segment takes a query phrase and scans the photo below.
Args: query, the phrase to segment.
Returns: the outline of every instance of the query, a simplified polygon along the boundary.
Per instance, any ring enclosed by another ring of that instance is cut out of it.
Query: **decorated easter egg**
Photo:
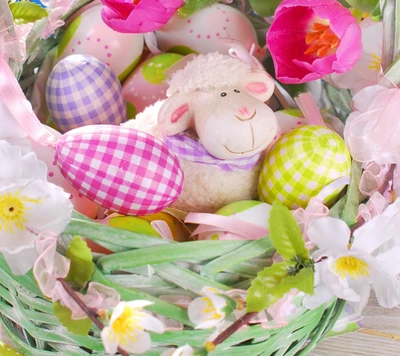
[[[215,214],[223,216],[232,216],[236,219],[245,222],[250,223],[267,230],[269,229],[269,216],[272,206],[262,202],[249,200],[247,201],[241,201],[232,203],[218,210]],[[244,239],[244,236],[233,232],[223,231],[220,229],[216,229],[213,232],[211,227],[207,232],[198,234],[198,240],[233,240]]]
[[[152,57],[137,67],[129,77],[125,81],[122,90],[123,96],[127,103],[128,109],[128,119],[133,118],[137,113],[141,112],[147,107],[162,99],[166,98],[166,92],[168,88],[168,84],[166,81],[167,76],[165,72],[168,69],[183,57],[180,55],[172,53],[166,53]]]
[[[277,199],[290,208],[306,207],[310,198],[315,196],[325,187],[337,179],[350,175],[351,157],[343,139],[335,132],[325,127],[305,125],[295,129],[281,137],[267,154],[261,169],[258,188],[258,193],[261,200],[271,204]]]
[[[88,199],[81,194],[74,188],[71,185],[63,176],[57,168],[55,160],[55,150],[53,147],[40,145],[32,140],[32,147],[38,158],[47,165],[48,173],[47,180],[52,183],[62,188],[66,192],[70,194],[70,198],[75,210],[84,215],[90,218],[95,218],[98,210],[98,205]],[[62,136],[60,133],[49,127],[44,126],[52,135],[58,139]]]
[[[227,38],[235,40],[243,44],[248,51],[255,45],[255,49],[254,56],[259,59],[263,58],[264,54],[258,45],[257,37],[255,29],[246,16],[240,11],[227,5],[221,4],[215,4],[195,13],[189,17],[182,19],[176,13],[172,18],[161,30],[155,32],[157,38],[158,46],[162,51],[178,53],[184,55],[191,53],[207,53],[217,51],[228,55],[229,47],[222,42],[220,38]]]
[[[178,160],[163,142],[148,134],[132,129],[109,125],[101,125],[97,126],[88,126],[76,129],[61,137],[56,146],[56,162],[63,176],[82,194],[104,208],[126,215],[144,215],[151,214],[161,211],[175,201],[181,193],[183,184],[183,173]]]
[[[89,8],[71,22],[67,28],[57,48],[56,59],[58,61],[72,54],[84,54],[93,56],[100,60],[110,67],[121,81],[129,75],[139,62],[144,46],[144,39],[143,34],[132,34],[120,33],[113,30],[106,25],[101,18],[101,11],[102,5]]]
[[[103,124],[113,124],[117,125],[126,121],[126,106],[122,94],[122,89],[120,84],[114,73],[101,61],[91,56],[83,55],[72,55],[58,62],[51,72],[47,81],[46,88],[46,100],[49,112],[59,130],[63,132],[86,125]]]
[[[103,220],[98,220],[98,222],[114,227],[146,235],[161,237],[156,224],[157,222],[161,221],[166,223],[173,238],[176,241],[184,242],[189,238],[190,234],[188,230],[180,220],[174,216],[166,212],[159,212],[159,213],[142,216],[123,216],[114,214]]]

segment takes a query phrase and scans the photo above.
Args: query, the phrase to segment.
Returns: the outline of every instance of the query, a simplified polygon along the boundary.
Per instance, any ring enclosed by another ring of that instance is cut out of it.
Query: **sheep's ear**
[[[185,95],[181,94],[175,94],[165,100],[159,111],[158,116],[158,124],[160,132],[168,136],[177,134],[186,130],[191,126],[192,122],[192,113],[190,101],[190,94]]]
[[[269,74],[264,71],[260,70],[254,70],[248,74],[244,80],[241,83],[245,88],[248,93],[263,102],[267,101],[272,95],[274,91],[274,86],[275,88],[274,82],[272,78]]]

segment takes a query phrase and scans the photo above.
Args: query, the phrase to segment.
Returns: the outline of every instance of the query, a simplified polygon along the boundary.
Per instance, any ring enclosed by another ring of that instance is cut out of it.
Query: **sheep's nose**
[[[245,117],[250,116],[250,112],[247,107],[243,106],[245,107],[243,107],[238,110],[241,116]]]
[[[253,119],[256,114],[256,110],[255,109],[253,113],[251,110],[244,106],[238,110],[238,115],[235,115],[236,118],[241,121],[248,121],[252,119]]]

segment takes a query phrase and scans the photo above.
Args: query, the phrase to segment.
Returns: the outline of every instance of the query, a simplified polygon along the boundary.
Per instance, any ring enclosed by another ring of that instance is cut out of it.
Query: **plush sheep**
[[[274,90],[274,83],[271,77],[263,70],[253,68],[248,64],[232,57],[216,53],[197,56],[184,67],[173,74],[169,82],[168,98],[155,104],[123,125],[150,133],[164,141],[179,158],[185,177],[183,192],[172,207],[187,211],[212,212],[232,202],[257,198],[256,190],[259,174],[261,155],[270,144],[277,133],[278,126],[275,114],[264,102],[270,98]]]

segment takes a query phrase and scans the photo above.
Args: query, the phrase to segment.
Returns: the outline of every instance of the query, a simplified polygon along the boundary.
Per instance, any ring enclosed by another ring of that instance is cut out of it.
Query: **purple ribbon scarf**
[[[179,159],[214,166],[226,171],[233,171],[248,170],[255,166],[260,159],[261,153],[259,153],[253,156],[229,160],[224,160],[216,158],[209,154],[202,144],[185,135],[176,135],[172,136],[165,136],[165,141],[170,150],[175,153],[175,154]]]

